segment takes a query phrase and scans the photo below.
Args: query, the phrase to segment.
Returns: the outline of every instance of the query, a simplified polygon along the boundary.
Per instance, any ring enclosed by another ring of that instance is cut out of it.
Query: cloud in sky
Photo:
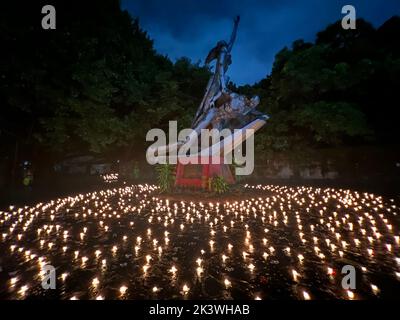
[[[376,28],[393,15],[400,15],[400,0],[354,0],[350,1],[332,0],[230,0],[121,0],[122,8],[127,10],[133,17],[138,17],[142,27],[154,41],[155,48],[160,53],[168,56],[173,60],[183,56],[189,57],[194,62],[199,61],[203,62],[209,50],[220,40],[229,39],[233,23],[233,19],[238,13],[241,17],[237,38],[232,53],[233,62],[229,69],[228,74],[233,82],[240,84],[253,83],[260,80],[270,73],[275,55],[279,50],[286,46],[290,46],[293,41],[301,38],[307,41],[313,41],[317,32],[322,30],[329,24],[342,18],[341,10],[344,5],[349,4],[354,5],[357,11],[357,18],[363,18],[372,23]]]

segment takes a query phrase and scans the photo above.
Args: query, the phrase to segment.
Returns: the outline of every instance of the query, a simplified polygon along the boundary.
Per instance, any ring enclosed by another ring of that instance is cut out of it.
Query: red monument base
[[[188,163],[190,164],[182,164],[178,162],[176,171],[176,175],[175,186],[186,187],[190,187],[208,189],[210,188],[209,183],[211,178],[217,176],[222,176],[228,184],[232,184],[236,181],[231,169],[230,165],[223,163],[223,158],[220,158],[219,164],[213,164],[210,157],[209,164],[201,164],[201,159],[199,156],[198,160],[198,164]]]

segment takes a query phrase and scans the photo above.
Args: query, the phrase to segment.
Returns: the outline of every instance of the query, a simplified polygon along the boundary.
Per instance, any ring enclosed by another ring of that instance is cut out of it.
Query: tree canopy
[[[18,25],[12,22],[18,11],[16,7],[8,8],[15,11],[3,11],[1,31],[2,42],[7,51],[3,53],[1,79],[2,120],[8,131],[3,133],[16,137],[22,142],[40,145],[52,150],[61,152],[88,151],[101,153],[130,148],[144,145],[146,132],[151,128],[168,125],[168,120],[180,119],[182,125],[190,124],[190,110],[195,111],[209,76],[208,69],[192,63],[186,57],[173,62],[155,52],[152,41],[140,27],[138,19],[134,19],[125,11],[121,11],[118,1],[107,0],[92,6],[86,6],[61,3],[57,5],[57,29],[53,31],[43,31],[38,23],[40,17],[26,15]],[[25,12],[40,12],[40,6],[32,4]]]
[[[362,19],[357,20],[357,30],[344,30],[339,21],[329,26],[318,34],[315,43],[307,43],[302,40],[295,41],[290,48],[283,48],[276,56],[271,75],[259,83],[243,89],[249,93],[261,93],[263,105],[271,118],[258,139],[258,147],[262,149],[283,150],[310,147],[369,144],[396,143],[399,135],[398,122],[396,117],[399,98],[398,88],[400,87],[400,60],[398,39],[400,35],[400,17],[393,17],[377,29]]]
[[[181,127],[189,126],[202,97],[210,72],[207,68],[186,58],[181,58],[174,62],[156,52],[152,41],[140,25],[140,21],[121,9],[118,0],[105,0],[92,5],[67,2],[57,3],[57,30],[45,32],[40,25],[40,3],[32,3],[21,13],[17,4],[10,4],[0,12],[0,33],[2,45],[0,79],[1,124],[0,137],[4,154],[12,154],[16,141],[27,150],[50,154],[66,154],[70,152],[90,152],[131,157],[136,155],[138,150],[145,150],[145,135],[148,130],[155,127],[166,128],[169,120],[178,120]],[[249,95],[258,94],[261,98],[261,109],[270,116],[268,123],[257,135],[256,143],[259,150],[289,150],[297,148],[396,142],[399,132],[396,115],[400,88],[400,17],[393,17],[377,29],[363,19],[357,20],[357,30],[343,30],[339,21],[318,33],[314,44],[298,40],[289,48],[284,48],[276,54],[272,73],[256,84],[239,87],[230,82],[230,88]]]

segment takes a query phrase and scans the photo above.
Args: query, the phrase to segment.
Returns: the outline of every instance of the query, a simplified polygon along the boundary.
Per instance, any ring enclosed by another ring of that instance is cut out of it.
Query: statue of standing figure
[[[266,122],[268,116],[256,110],[256,108],[260,101],[258,95],[251,98],[230,91],[227,87],[226,73],[232,61],[231,56],[231,51],[236,38],[238,26],[240,19],[238,15],[234,20],[234,26],[229,42],[223,41],[219,41],[215,47],[210,51],[205,61],[206,65],[208,65],[215,60],[215,69],[208,82],[205,93],[192,123],[192,134],[183,141],[178,141],[158,148],[156,153],[164,155],[175,152],[185,145],[189,147],[194,144],[200,142],[201,129],[216,129],[220,131],[224,129],[228,129],[232,132],[237,129],[243,132],[248,129],[256,131],[262,127]],[[225,154],[233,150],[226,150],[232,145],[238,145],[245,140],[244,135],[240,134],[232,135],[230,139],[218,144],[215,148],[211,148],[213,156]],[[230,143],[233,139],[234,143]]]
[[[213,128],[221,130],[225,128],[232,129],[239,129],[258,117],[263,120],[269,119],[268,117],[257,111],[255,109],[259,103],[259,98],[255,96],[249,99],[243,95],[231,92],[227,87],[227,82],[226,73],[230,64],[232,63],[231,55],[231,51],[236,38],[240,18],[238,15],[234,20],[234,24],[232,33],[229,42],[223,40],[218,42],[216,46],[209,52],[204,64],[208,65],[215,60],[215,67],[214,72],[208,83],[205,94],[193,120],[192,125],[192,129],[199,133],[201,129],[209,128]]]

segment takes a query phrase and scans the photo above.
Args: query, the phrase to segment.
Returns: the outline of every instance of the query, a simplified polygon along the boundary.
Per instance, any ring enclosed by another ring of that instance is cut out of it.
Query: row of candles
[[[107,174],[101,174],[100,176],[105,183],[109,183],[118,182],[119,178],[119,174],[117,173],[109,173]]]
[[[279,260],[278,250],[291,258],[292,265],[288,266],[288,274],[295,283],[300,283],[307,278],[303,275],[304,264],[317,264],[307,251],[311,250],[319,265],[323,265],[327,276],[332,279],[336,273],[334,265],[347,255],[361,255],[366,264],[361,266],[363,273],[373,272],[364,265],[380,263],[393,270],[394,281],[400,280],[399,235],[396,229],[397,209],[393,199],[385,203],[382,197],[348,190],[326,188],[294,187],[263,185],[244,187],[263,196],[229,202],[171,201],[154,196],[156,186],[146,185],[111,189],[59,199],[29,207],[18,208],[10,207],[8,211],[0,212],[0,226],[2,242],[8,244],[10,256],[21,254],[25,262],[36,261],[38,265],[38,277],[43,278],[42,268],[52,260],[46,254],[52,257],[62,255],[68,257],[75,267],[86,268],[88,264],[96,264],[100,274],[115,260],[107,260],[107,256],[115,257],[120,250],[126,252],[129,243],[135,257],[144,256],[141,277],[148,277],[153,265],[176,246],[182,246],[177,235],[199,229],[207,231],[208,239],[202,238],[200,243],[207,244],[199,253],[194,262],[197,280],[206,273],[205,261],[221,263],[221,270],[240,253],[242,263],[251,276],[265,271],[272,256]],[[129,225],[125,230],[127,234],[117,234],[118,242],[109,247],[95,250],[89,255],[91,235],[111,234],[116,223],[128,221]],[[26,296],[29,286],[21,283],[18,290],[19,278],[13,276],[10,280],[10,289],[15,289],[20,296]],[[276,232],[286,232],[295,237],[296,243],[276,244]],[[174,260],[167,271],[173,281],[179,272],[177,264]],[[221,281],[225,290],[229,290],[237,280],[224,276]],[[191,285],[186,281],[178,288],[183,296],[189,295]],[[140,236],[128,234],[138,222],[143,222]],[[91,280],[91,287],[98,288],[102,285],[98,275]],[[299,298],[312,299],[312,293],[302,289]],[[60,277],[63,282],[73,275],[73,270],[62,273]],[[354,291],[348,290],[343,293],[348,300],[356,298]],[[374,283],[369,283],[372,293],[379,294],[381,289]],[[119,288],[120,295],[125,296],[129,290],[126,283]],[[240,230],[245,238],[241,241],[232,238]],[[220,238],[231,239],[225,248],[221,246]],[[24,238],[31,231],[35,232],[36,239]],[[151,290],[153,294],[163,289],[156,285]],[[267,298],[258,293],[253,293],[256,299]],[[77,222],[71,225],[64,222],[70,218]],[[386,260],[378,260],[378,253],[383,253]],[[266,267],[257,268],[261,259]],[[104,298],[100,293],[95,299]],[[75,294],[70,299],[79,299]],[[182,266],[189,269],[193,266]]]

